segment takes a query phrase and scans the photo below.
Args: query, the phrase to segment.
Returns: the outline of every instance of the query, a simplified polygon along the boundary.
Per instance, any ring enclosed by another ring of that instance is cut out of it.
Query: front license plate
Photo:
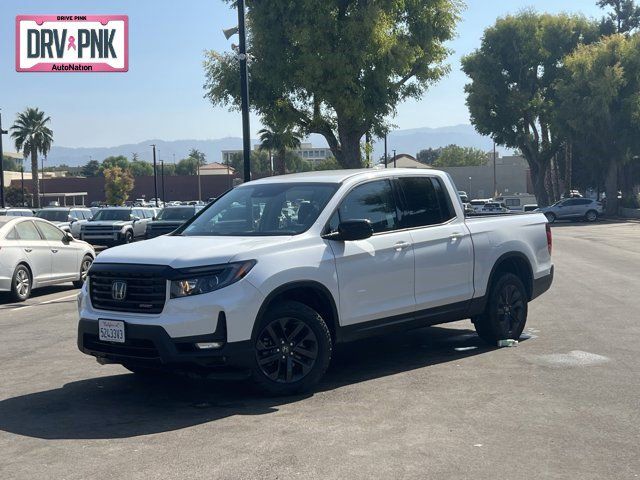
[[[125,324],[123,321],[103,320],[99,320],[99,340],[104,341],[118,343],[125,343]]]

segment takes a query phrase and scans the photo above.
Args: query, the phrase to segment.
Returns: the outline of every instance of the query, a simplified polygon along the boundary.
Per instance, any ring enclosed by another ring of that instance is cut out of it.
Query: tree
[[[23,206],[32,205],[33,196],[25,190],[24,195],[24,205],[23,205],[22,200],[23,198],[21,188],[13,185],[11,185],[5,188],[5,199],[7,204],[11,206]]]
[[[20,167],[15,159],[7,156],[3,156],[2,158],[2,162],[4,171],[20,171]]]
[[[318,163],[314,166],[313,170],[317,171],[334,170],[342,168],[335,158],[329,157],[324,160]]]
[[[312,171],[313,167],[312,163],[302,158],[296,151],[288,150],[285,155],[286,171],[290,173],[295,173]]]
[[[261,150],[253,150],[250,157],[251,171],[253,175],[261,176],[266,176],[271,175],[271,160],[268,152]],[[243,172],[243,154],[239,153],[233,154],[229,163],[229,166],[237,172]]]
[[[276,174],[282,175],[286,173],[287,168],[286,155],[288,149],[296,149],[300,148],[302,136],[298,131],[288,126],[276,125],[272,125],[268,128],[261,129],[258,133],[261,143],[259,149],[275,153],[274,169]]]
[[[101,171],[101,163],[96,160],[91,160],[81,168],[81,172],[83,176],[88,177],[95,177],[100,175]]]
[[[621,166],[628,163],[640,153],[640,59],[638,55],[640,48],[640,35],[629,37],[619,34],[606,38],[595,44],[580,47],[566,59],[566,76],[559,82],[557,120],[576,144],[583,145],[583,154],[590,155],[589,161],[597,171],[606,172],[605,184],[608,214],[617,214],[618,194],[618,171]],[[631,193],[627,190],[622,196],[631,197]]]
[[[196,149],[191,149],[188,157],[179,161],[175,168],[175,173],[178,175],[197,175],[198,171],[198,166],[202,166],[206,164],[206,155],[202,152]]]
[[[529,165],[536,197],[540,206],[549,205],[549,197],[545,184],[551,161],[565,141],[551,126],[555,97],[554,86],[562,71],[563,59],[580,44],[594,42],[598,36],[597,24],[580,16],[540,14],[531,11],[525,11],[515,16],[508,16],[497,20],[496,24],[485,31],[480,48],[462,59],[463,70],[472,80],[465,88],[472,123],[479,133],[491,136],[497,144],[521,150]]]
[[[462,147],[455,145],[450,145],[441,149],[439,149],[440,153],[436,160],[431,164],[435,167],[450,167],[473,166],[478,166],[485,165],[488,159],[486,152],[479,149],[468,147]]]
[[[106,158],[102,161],[101,168],[104,172],[105,169],[110,169],[114,167],[118,167],[123,170],[127,170],[131,167],[128,158],[122,155],[117,156],[110,156]]]
[[[25,157],[31,156],[32,190],[34,195],[36,207],[40,208],[40,187],[38,167],[38,154],[46,155],[49,151],[53,142],[53,131],[47,126],[50,122],[50,117],[44,115],[46,114],[37,108],[28,108],[18,115],[16,120],[11,128],[11,136],[14,140],[17,151],[22,151]]]
[[[316,133],[324,136],[335,157],[344,168],[361,167],[360,139],[367,131],[381,137],[387,116],[395,114],[396,106],[405,99],[421,97],[427,87],[444,76],[449,70],[443,63],[450,52],[444,44],[452,38],[461,7],[460,0],[388,0],[382,1],[302,0],[295,2],[295,9],[289,0],[249,1],[248,6],[251,106],[270,123],[275,121],[298,126],[303,134]],[[219,54],[210,50],[205,57],[205,96],[215,105],[240,106],[239,66],[234,53]]]
[[[129,171],[118,166],[104,169],[103,172],[105,179],[105,192],[107,203],[111,205],[123,205],[128,198],[134,186],[134,181],[133,177]]]
[[[420,162],[428,165],[432,165],[437,160],[440,155],[442,148],[432,149],[434,148],[428,148],[419,151],[416,157],[416,159]]]
[[[140,160],[135,159],[129,163],[129,169],[131,173],[134,177],[143,176],[153,176],[153,165],[148,162]]]
[[[616,33],[626,34],[632,32],[640,27],[640,6],[636,5],[634,0],[598,0],[597,5],[603,9],[608,7],[614,10],[601,20],[601,30],[604,35],[610,35]]]

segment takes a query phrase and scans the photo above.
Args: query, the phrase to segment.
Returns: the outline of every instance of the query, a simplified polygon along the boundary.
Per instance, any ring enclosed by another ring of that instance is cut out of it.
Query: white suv
[[[93,264],[79,299],[78,346],[82,352],[95,356],[100,363],[119,363],[139,375],[167,368],[210,376],[249,375],[270,393],[287,394],[311,388],[320,379],[329,365],[334,344],[367,336],[471,318],[480,336],[489,342],[519,337],[526,323],[527,303],[548,289],[552,282],[551,233],[542,214],[466,219],[455,187],[448,174],[432,170],[388,169],[304,173],[249,182],[226,193],[170,235],[106,250]]]

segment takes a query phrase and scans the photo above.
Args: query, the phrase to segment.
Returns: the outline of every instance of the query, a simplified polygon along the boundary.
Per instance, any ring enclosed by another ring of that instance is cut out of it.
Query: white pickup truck
[[[172,234],[107,250],[96,258],[79,298],[78,349],[104,363],[119,363],[137,374],[148,374],[163,369],[207,376],[250,375],[261,387],[274,394],[290,394],[314,387],[328,367],[335,344],[369,336],[471,318],[479,335],[491,345],[502,339],[518,339],[526,323],[528,302],[548,290],[552,282],[551,234],[543,214],[520,214],[466,219],[454,184],[448,174],[434,170],[386,169],[302,173],[249,182],[227,192]]]

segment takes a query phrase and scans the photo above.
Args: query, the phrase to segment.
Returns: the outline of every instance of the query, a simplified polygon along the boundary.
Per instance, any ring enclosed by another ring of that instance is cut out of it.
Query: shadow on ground
[[[604,219],[600,219],[595,222],[589,222],[582,220],[556,220],[551,226],[552,228],[577,227],[581,226],[585,227],[597,225],[617,225],[632,224],[636,224],[639,222],[637,220],[612,218],[608,218]]]
[[[79,292],[79,289],[74,287],[71,283],[66,283],[58,285],[39,288],[32,290],[30,297],[26,302],[15,302],[9,292],[0,292],[0,306],[6,306],[6,308],[18,308],[29,305],[33,303],[37,303],[38,299],[45,296],[63,292],[69,292],[70,295],[75,292]]]
[[[88,379],[69,383],[59,388],[6,399],[0,402],[0,429],[15,434],[45,439],[94,439],[123,438],[169,431],[214,421],[234,415],[263,415],[277,411],[279,406],[304,400],[311,395],[278,398],[266,397],[255,392],[248,382],[231,383],[227,382],[198,381],[172,377],[141,380],[132,374],[124,374]],[[473,331],[435,327],[430,327],[387,337],[365,340],[341,346],[335,353],[333,363],[317,391],[328,391],[348,385],[489,352],[493,349],[485,346]]]

